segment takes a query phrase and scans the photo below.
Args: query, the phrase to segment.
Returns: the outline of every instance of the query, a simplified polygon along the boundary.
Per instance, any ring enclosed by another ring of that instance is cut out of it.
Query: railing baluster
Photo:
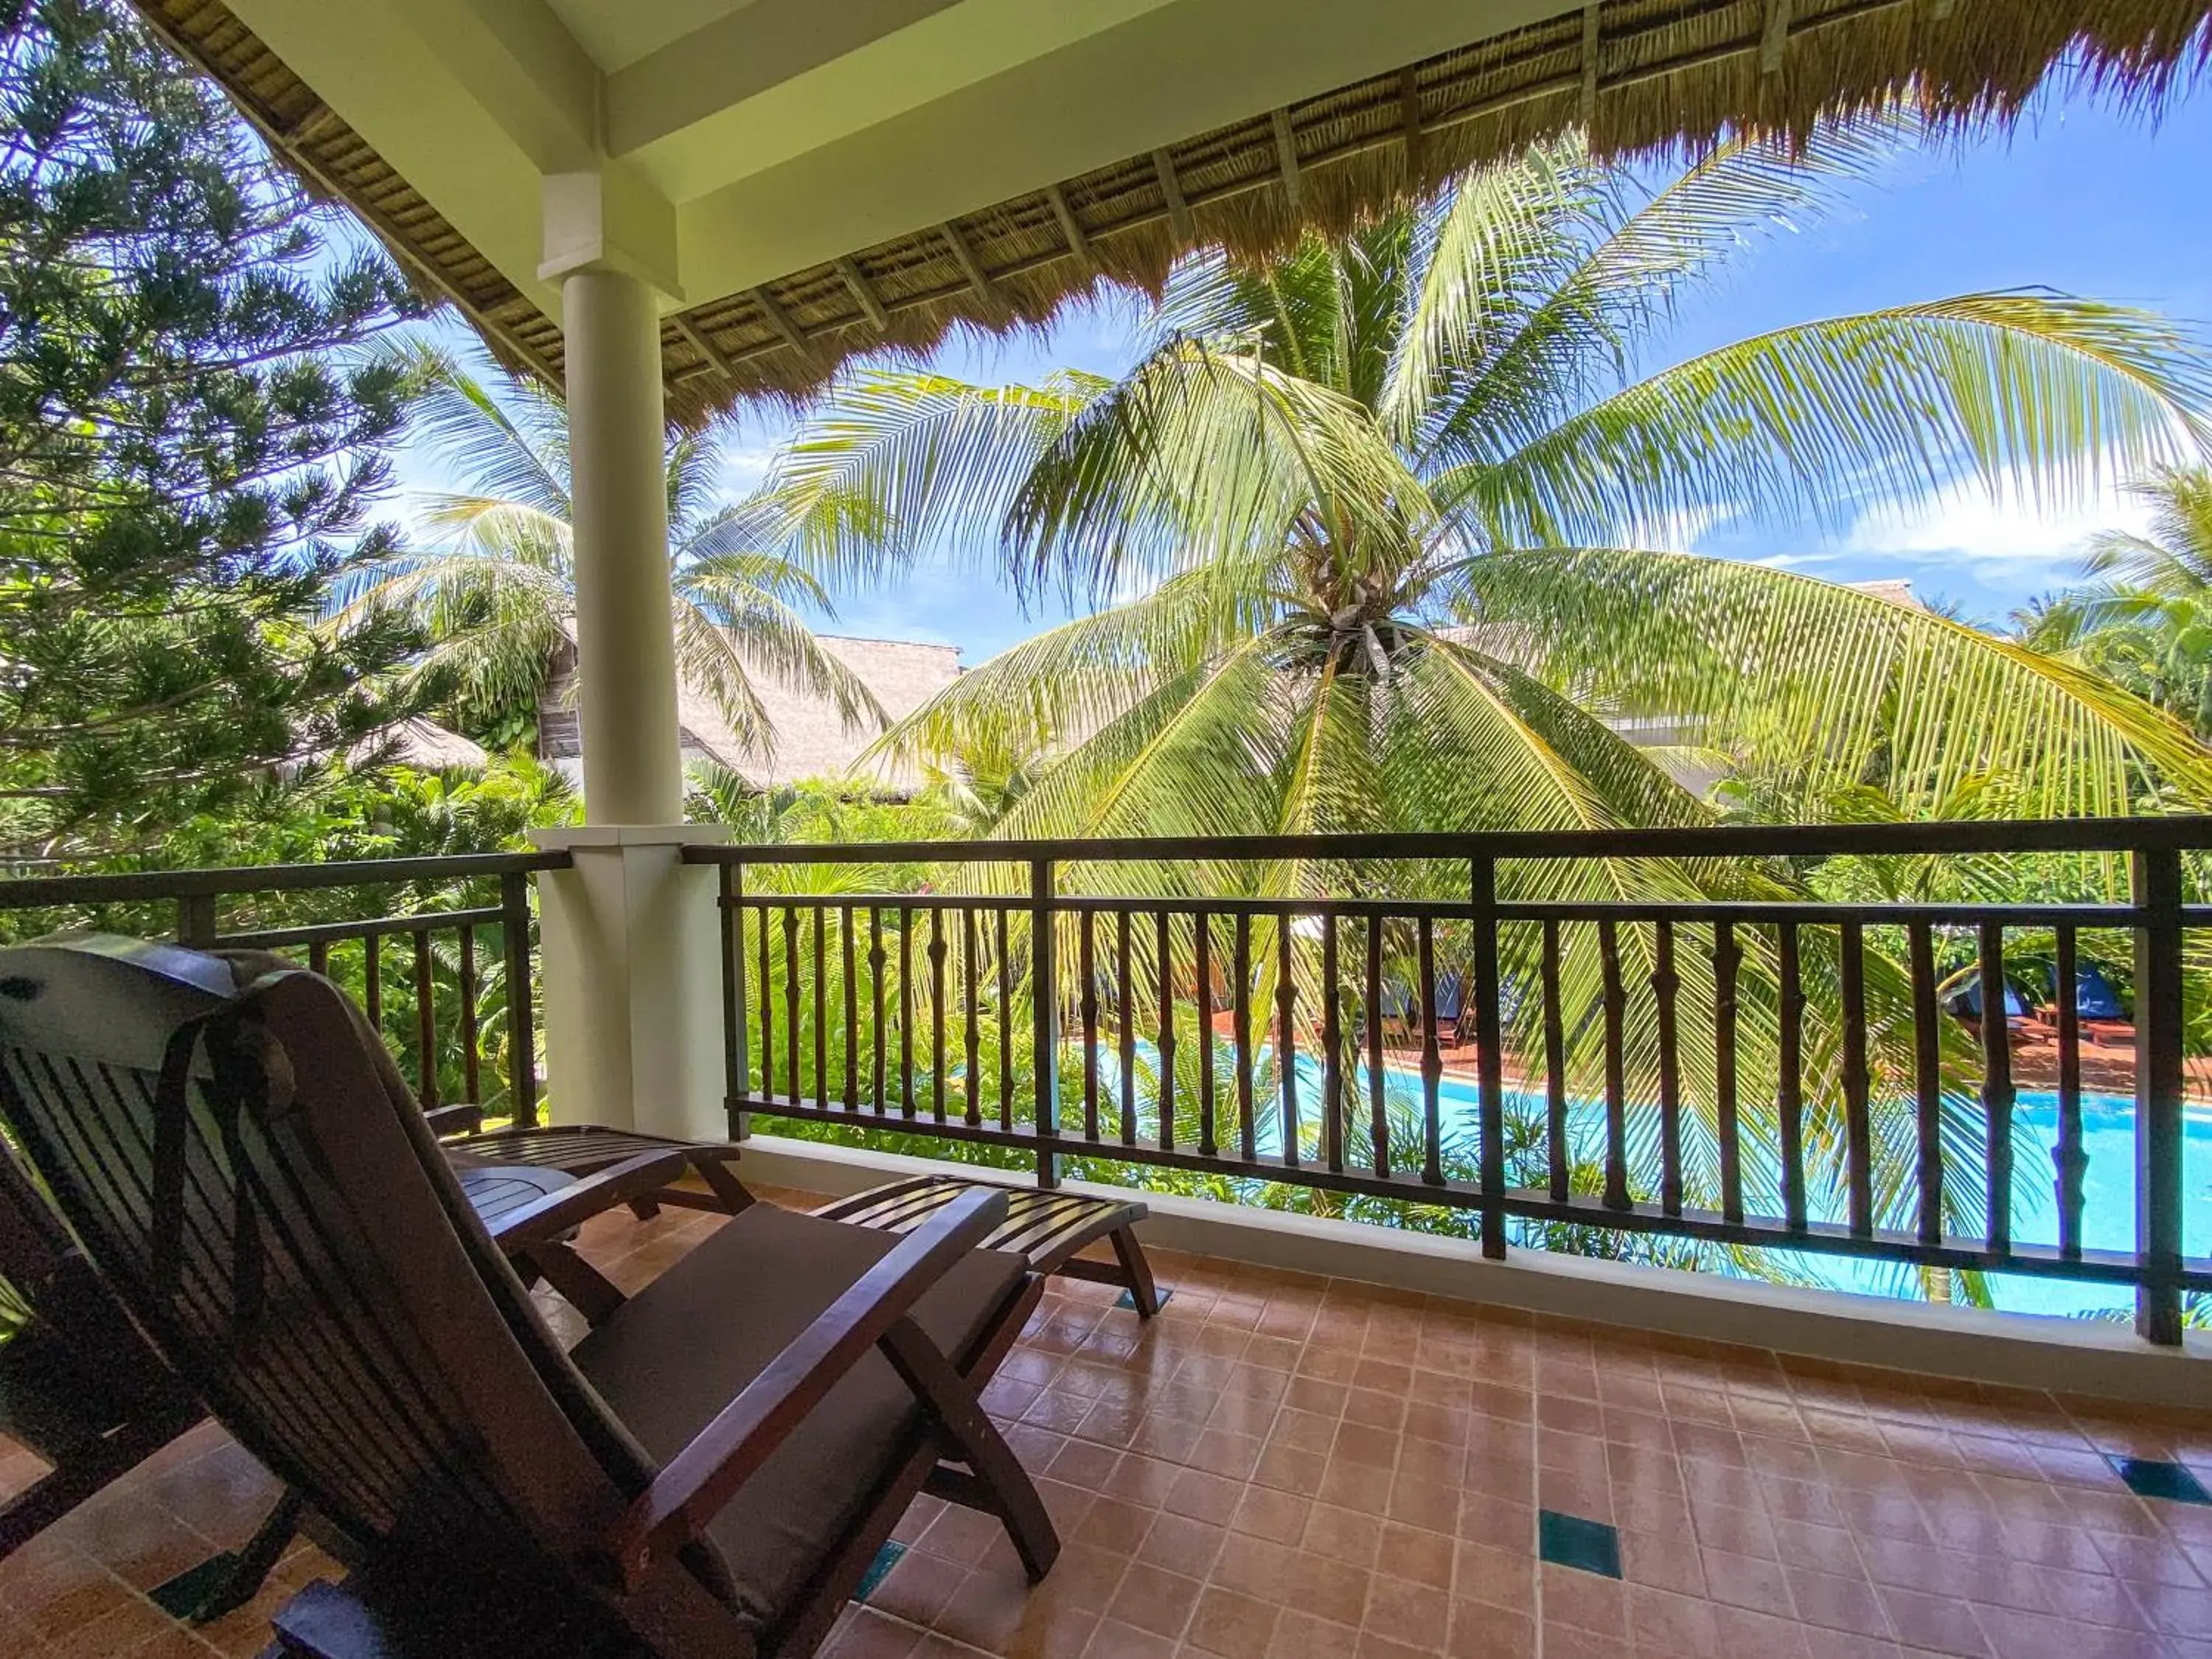
[[[2013,1118],[2015,1094],[2012,1080],[2002,925],[1984,921],[1979,929],[1978,957],[1984,994],[1984,1081],[1981,1095],[1985,1122],[1985,1164],[1988,1185],[1986,1237],[1993,1251],[2004,1255],[2011,1251],[2011,1217],[2014,1176]]]
[[[1603,1203],[1611,1209],[1628,1209],[1633,1203],[1628,1183],[1626,1144],[1626,1109],[1623,1045],[1623,1017],[1626,1002],[1616,922],[1609,918],[1598,922],[1603,997],[1604,1097],[1606,1125],[1605,1184]]]
[[[971,906],[963,908],[962,930],[966,1122],[977,1127],[982,1122],[978,1027],[978,994],[979,990],[977,913]]]
[[[319,975],[327,976],[329,969],[329,945],[325,940],[317,939],[309,944],[309,970]]]
[[[1079,969],[1081,981],[1079,1003],[1084,1072],[1084,1133],[1086,1142],[1096,1143],[1099,1139],[1097,1055],[1097,1005],[1095,953],[1095,913],[1087,908],[1080,912],[1079,928]]]
[[[1281,1156],[1286,1167],[1296,1168],[1300,1161],[1301,1126],[1297,1088],[1295,1011],[1297,998],[1296,958],[1292,918],[1286,914],[1278,919],[1277,1030],[1277,1063],[1280,1082],[1279,1097]]]
[[[1002,1131],[1012,1132],[1014,1124],[1013,1101],[1015,1081],[1015,1036],[1008,910],[1001,906],[994,914],[1000,1057],[998,1106],[999,1125]]]
[[[1924,1244],[1940,1244],[1943,1236],[1942,1081],[1941,1073],[1940,1032],[1931,927],[1917,920],[1908,927],[1908,951],[1913,1010],[1917,1140],[1918,1237]],[[1984,1021],[1987,1017],[1988,1000],[1986,985],[1984,996]]]
[[[1661,1126],[1662,1170],[1661,1201],[1664,1214],[1680,1216],[1685,1194],[1681,1160],[1681,1111],[1677,999],[1680,980],[1676,968],[1674,933],[1672,922],[1663,919],[1656,923],[1654,966],[1650,981],[1656,1001]]]
[[[1868,1033],[1865,1000],[1863,928],[1858,921],[1846,921],[1840,925],[1839,990],[1843,1004],[1844,1030],[1841,1076],[1845,1117],[1848,1225],[1854,1236],[1870,1237],[1873,1228],[1871,1126],[1869,1104]]]
[[[764,901],[758,905],[759,927],[758,955],[760,987],[759,1006],[762,1037],[761,1047],[761,1095],[764,1099],[774,1097],[775,1036],[774,1028],[775,993],[773,973],[770,929],[770,906]]]
[[[1256,1157],[1256,1139],[1254,1112],[1253,1059],[1249,1023],[1249,1005],[1251,987],[1249,914],[1240,911],[1234,919],[1234,980],[1232,1012],[1236,1058],[1239,1146],[1242,1158],[1249,1163]]]
[[[2058,1091],[2058,1143],[2052,1152],[2061,1254],[2069,1259],[2080,1259],[2087,1160],[2082,1128],[2076,932],[2072,927],[2060,927],[2056,934],[2056,993],[2057,1002]]]
[[[363,934],[364,965],[364,1012],[370,1025],[381,1040],[382,1034],[382,999],[380,946],[382,934],[372,932]]]
[[[1779,969],[1778,1008],[1779,1012],[1778,1103],[1785,1224],[1802,1231],[1808,1224],[1804,1156],[1802,1040],[1806,1001],[1802,983],[1801,939],[1796,924],[1784,921],[1778,929]]]
[[[461,1037],[465,1099],[471,1105],[482,1103],[477,1013],[476,1003],[477,992],[474,927],[464,925],[459,931],[459,975],[461,1012]]]
[[[179,899],[179,942],[188,947],[203,951],[213,948],[218,937],[217,896],[212,893],[192,893]]]
[[[1344,1170],[1344,1100],[1338,927],[1338,915],[1331,910],[1322,915],[1322,990],[1323,1000],[1323,1134],[1325,1162],[1329,1171],[1340,1173]]]
[[[1158,996],[1156,1045],[1158,1071],[1158,1144],[1163,1152],[1175,1149],[1175,1065],[1176,1042],[1173,1017],[1174,991],[1170,915],[1164,909],[1157,914],[1155,945],[1158,972]]]
[[[1440,1103],[1441,1058],[1439,1054],[1437,1002],[1431,919],[1425,915],[1417,921],[1417,961],[1423,1028],[1420,1063],[1423,1109],[1423,1180],[1429,1184],[1442,1185]]]
[[[899,907],[899,975],[898,994],[900,1060],[900,1093],[902,1115],[909,1121],[916,1117],[913,1036],[914,1018],[912,950],[915,911],[912,906]]]
[[[741,1137],[744,1117],[735,1103],[750,1091],[750,1065],[745,1024],[743,913],[739,907],[743,866],[725,862],[717,866],[718,887],[717,910],[719,939],[722,957],[722,1011],[724,1039],[725,1108],[734,1139]],[[467,961],[467,941],[464,939],[464,961]]]
[[[1474,933],[1471,986],[1462,989],[1474,998],[1480,1123],[1480,1183],[1485,1201],[1480,1221],[1482,1250],[1487,1259],[1504,1259],[1507,1246],[1504,1200],[1506,1190],[1503,1072],[1502,989],[1498,928],[1496,869],[1493,860],[1480,857],[1471,861],[1470,883]]]
[[[2183,1340],[2182,1299],[2178,1278],[2182,1261],[2184,1122],[2182,884],[2179,854],[2163,850],[2136,853],[2132,870],[2133,896],[2142,915],[2136,930],[2136,1251],[2139,1266],[2136,1326],[2140,1336],[2154,1344],[2178,1346]]]
[[[1116,983],[1115,998],[1118,1057],[1120,1075],[1119,1124],[1120,1138],[1124,1145],[1133,1145],[1135,1139],[1135,1052],[1134,989],[1131,957],[1131,913],[1124,910],[1116,912]]]
[[[501,877],[501,927],[508,1029],[509,1082],[512,1121],[520,1127],[536,1125],[538,1109],[529,899],[531,878],[519,871]]]
[[[439,1105],[434,977],[430,936],[428,928],[418,928],[413,934],[414,976],[413,986],[416,1005],[416,1048],[417,1065],[417,1094],[423,1109],[434,1109]]]
[[[817,904],[812,909],[812,1009],[814,1094],[817,1109],[826,1109],[829,1103],[827,985],[828,971],[826,948],[826,908]]]
[[[943,909],[933,907],[930,910],[930,937],[927,951],[930,965],[930,993],[932,1044],[932,1103],[933,1121],[940,1124],[945,1121],[946,1091],[945,1039],[946,1018],[945,967],[948,950],[942,927]]]
[[[1060,1179],[1059,1155],[1050,1146],[1059,1134],[1059,1008],[1057,975],[1057,945],[1053,912],[1057,876],[1052,861],[1040,859],[1030,863],[1030,901],[1033,1016],[1032,1037],[1036,1129],[1042,1143],[1037,1156],[1036,1177],[1040,1188],[1056,1188]]]
[[[1571,1196],[1571,1167],[1565,1048],[1560,981],[1560,934],[1558,919],[1547,916],[1542,921],[1540,988],[1546,1063],[1549,1192],[1553,1200],[1564,1202]]]
[[[1743,1180],[1737,1069],[1738,976],[1741,957],[1731,922],[1723,920],[1714,924],[1714,955],[1716,1033],[1716,1084],[1723,1194],[1723,1213],[1728,1221],[1740,1224],[1744,1219]]]
[[[1383,1039],[1382,918],[1370,913],[1367,927],[1364,994],[1370,1141],[1375,1175],[1386,1179],[1391,1171],[1389,1135],[1386,1098]]]
[[[1214,1000],[1212,953],[1212,915],[1201,909],[1194,915],[1194,962],[1199,1049],[1198,1084],[1200,1121],[1200,1152],[1211,1158],[1219,1153],[1216,1135]]]
[[[788,1097],[795,1103],[801,1100],[804,1090],[804,1076],[801,1066],[802,1022],[800,1016],[799,928],[799,911],[787,905],[783,908],[782,923],[785,950],[784,981],[787,1085]]]
[[[886,1085],[888,1036],[884,981],[888,958],[883,942],[881,906],[873,904],[868,907],[870,943],[868,955],[871,984],[872,1036],[871,1044],[871,1106],[878,1113],[884,1111],[888,1104]]]
[[[842,996],[844,1049],[841,1068],[843,1080],[842,1102],[845,1110],[856,1110],[859,1105],[860,1036],[858,1003],[856,919],[854,907],[848,904],[840,907],[841,938],[840,965]]]

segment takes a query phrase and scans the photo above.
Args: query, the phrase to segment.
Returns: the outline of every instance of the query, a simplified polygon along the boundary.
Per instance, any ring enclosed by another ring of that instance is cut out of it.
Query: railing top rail
[[[462,879],[569,867],[572,857],[565,849],[522,854],[492,854],[70,876],[36,877],[0,879],[0,909],[164,900],[194,896]]]
[[[690,844],[682,854],[690,863],[730,865],[906,862],[943,863],[1085,862],[1418,860],[1565,860],[1601,857],[1692,858],[2061,852],[2118,854],[2212,848],[2212,815],[2161,817],[1776,826],[1723,825],[1553,831],[921,842],[872,843]]]

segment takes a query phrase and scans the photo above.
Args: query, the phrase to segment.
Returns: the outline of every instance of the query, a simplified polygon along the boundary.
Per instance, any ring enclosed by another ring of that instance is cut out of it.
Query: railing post
[[[535,1126],[538,1112],[529,908],[530,878],[525,873],[511,872],[501,877],[502,945],[505,962],[510,1095],[514,1123],[518,1126]]]
[[[1032,1032],[1036,1132],[1048,1140],[1058,1134],[1058,1091],[1057,1054],[1059,1048],[1056,947],[1053,904],[1055,895],[1055,866],[1049,858],[1030,860],[1030,899],[1033,1018]],[[1040,1188],[1056,1188],[1060,1180],[1059,1154],[1042,1145],[1037,1152],[1036,1179]]]
[[[726,1103],[731,1139],[742,1141],[750,1136],[750,1115],[738,1104],[750,1091],[750,1064],[746,996],[743,924],[743,866],[725,863],[720,866],[719,917],[723,959]]]
[[[1484,1256],[1498,1261],[1506,1255],[1505,1218],[1502,1202],[1506,1188],[1504,1139],[1501,999],[1495,861],[1486,856],[1471,860],[1471,901],[1474,912],[1473,990],[1476,1012],[1480,1134],[1481,1246]]]
[[[2179,853],[2172,850],[2137,851],[2133,859],[2134,899],[2142,914],[2136,930],[2136,1174],[2137,1331],[2147,1341],[2178,1346],[2182,1340],[2181,1294],[2178,1280],[2182,1257],[2183,1065],[2182,890]],[[1991,992],[1984,988],[1985,1018],[1989,1018]]]
[[[216,940],[218,927],[216,896],[211,893],[196,893],[185,896],[179,902],[179,942],[190,948],[203,950],[212,948]]]

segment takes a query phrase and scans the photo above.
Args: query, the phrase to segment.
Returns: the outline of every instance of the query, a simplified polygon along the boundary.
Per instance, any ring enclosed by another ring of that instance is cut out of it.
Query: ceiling
[[[663,289],[670,308],[708,301],[1091,169],[1540,18],[1577,9],[1553,0],[229,0],[229,9],[517,287],[556,318],[542,178],[590,173],[607,232]]]

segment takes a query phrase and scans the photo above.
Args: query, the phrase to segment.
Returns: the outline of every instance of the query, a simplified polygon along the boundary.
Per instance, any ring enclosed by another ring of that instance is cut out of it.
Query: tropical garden
[[[1240,835],[2102,815],[2212,808],[2212,356],[2199,332],[2149,310],[2040,292],[1965,293],[1794,324],[1681,356],[1668,344],[1683,298],[1723,279],[1778,224],[1814,219],[1922,137],[1903,118],[1832,126],[1796,152],[1740,141],[1668,170],[1602,164],[1570,137],[1476,170],[1426,201],[1258,264],[1194,257],[1146,300],[1130,369],[972,384],[923,362],[866,364],[803,410],[757,489],[729,492],[720,430],[672,432],[666,467],[678,656],[756,757],[775,750],[762,686],[799,688],[921,784],[893,799],[850,777],[766,791],[715,768],[695,778],[691,810],[748,841]],[[425,332],[426,302],[376,247],[302,192],[204,87],[100,0],[20,8],[1,40],[0,239],[0,863],[12,874],[493,850],[578,813],[575,789],[537,758],[538,725],[567,676],[573,584],[564,414],[556,396]],[[2119,477],[2145,495],[2153,526],[2085,546],[2081,585],[1995,627],[1773,568],[1668,550],[1670,530],[1713,510],[1838,526],[1957,480],[2062,508]],[[945,562],[1075,614],[973,669],[897,722],[815,636],[848,596]],[[1555,897],[2112,896],[2125,873],[2099,861],[2027,857],[1961,864],[1594,860],[1501,874]],[[1069,872],[1097,890],[1311,898],[1343,890],[1345,869],[1283,860]],[[1902,939],[1871,940],[1879,1097],[1904,1102],[1913,1058]],[[1755,1081],[1779,1063],[1781,967],[1764,941],[1746,940],[1739,1065]],[[787,870],[807,891],[971,890],[993,877],[893,862]],[[1711,1060],[1686,1074],[1685,1179],[1696,1202],[1719,1181]],[[1218,1181],[1225,1194],[1458,1231],[1463,1215]],[[446,774],[405,766],[389,735],[427,718],[482,745],[483,766]],[[1795,1263],[1559,1231],[1540,1243],[1789,1276]],[[1832,957],[1810,951],[1808,1073],[1832,1080],[1841,1054]],[[1902,1103],[1876,1116],[1883,1218],[1911,1205],[1912,1121]],[[1683,963],[1682,1051],[1710,1056],[1718,996],[1709,959]],[[1974,1050],[1960,1029],[1944,1055],[1953,1141],[1972,1170]],[[1559,969],[1569,1006],[1595,1007],[1606,971],[1594,933],[1573,933]],[[1112,1013],[1188,1053],[1216,1039],[1192,1005]],[[1624,1036],[1631,1092],[1649,1097],[1661,1035],[1640,1006]],[[1571,1021],[1561,1060],[1580,1092],[1606,1062],[1598,1023]],[[398,497],[390,461],[402,443],[435,458],[445,483]],[[1821,1180],[1840,1181],[1842,1122],[1817,1109],[1806,1127]],[[1453,898],[1457,877],[1413,866],[1384,872],[1395,896]],[[1516,1177],[1541,1182],[1541,1126],[1515,1118]],[[1253,960],[1308,963],[1315,945],[1261,931]],[[1535,936],[1507,931],[1507,982],[1536,976]],[[316,921],[329,896],[270,901],[264,921]],[[1621,939],[1639,981],[1654,973],[1656,937],[1634,927]],[[959,1062],[1028,1079],[1038,1057],[1015,1048]],[[1216,1109],[1185,1070],[1172,1109],[1194,1121]],[[483,902],[459,889],[367,896],[376,903]],[[1927,1274],[1925,1294],[1985,1295],[1969,1277]],[[1238,993],[1266,1008],[1277,988],[1262,965]],[[1541,1051],[1525,1000],[1508,1042]],[[1100,1085],[1063,1053],[1063,1093]],[[2212,994],[2191,1015],[2212,1049]]]

